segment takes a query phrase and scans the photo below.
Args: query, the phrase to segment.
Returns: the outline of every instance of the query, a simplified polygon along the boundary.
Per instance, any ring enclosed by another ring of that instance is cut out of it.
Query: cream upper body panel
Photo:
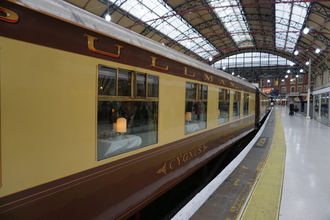
[[[63,1],[59,0],[48,1],[38,0],[21,0],[20,2],[29,6],[37,10],[43,11],[59,18],[93,30],[123,41],[141,48],[147,50],[176,61],[187,65],[188,66],[194,67],[213,74],[218,75],[229,80],[254,89],[255,87],[250,83],[203,63],[177,51],[148,38],[126,29],[114,23],[108,22],[104,19],[90,13]]]

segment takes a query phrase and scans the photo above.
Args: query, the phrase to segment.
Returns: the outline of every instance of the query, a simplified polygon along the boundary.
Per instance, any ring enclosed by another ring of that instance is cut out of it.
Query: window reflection
[[[148,75],[148,97],[152,97],[154,98],[158,97],[158,83],[159,85],[158,78],[156,76]]]
[[[233,103],[233,120],[239,119],[240,117],[240,110],[241,96],[241,92],[233,91],[233,100],[234,98]]]
[[[229,121],[229,109],[230,95],[230,91],[226,89],[219,89],[219,95],[218,112],[218,124],[220,124],[225,123]]]
[[[329,123],[329,93],[323,93],[314,96],[315,100],[314,114],[314,118],[318,121],[324,124],[328,125]]]
[[[131,81],[132,75],[131,77],[131,72],[123,70],[119,70],[118,73],[118,96],[131,96]]]
[[[186,85],[186,99],[196,99],[196,89],[197,87],[195,83],[191,83],[187,82]]]
[[[191,83],[187,82],[186,85],[186,91],[185,114],[185,134],[189,134],[203,129],[206,129],[207,111],[207,99],[208,87],[205,85]]]
[[[98,95],[102,95],[113,96],[116,94],[116,69],[104,67],[103,66],[99,69],[98,88]]]
[[[137,80],[136,78],[137,88],[137,92],[136,90],[137,97],[146,97],[146,78],[145,74],[137,74]]]
[[[244,94],[243,101],[244,99],[243,108],[243,116],[248,116],[249,112],[249,94],[245,93]]]
[[[138,101],[99,101],[98,116],[98,128],[97,132],[98,144],[98,160],[110,157],[157,143],[158,123],[158,102]],[[118,118],[126,118],[126,131],[122,137],[118,138],[118,133],[116,127]]]

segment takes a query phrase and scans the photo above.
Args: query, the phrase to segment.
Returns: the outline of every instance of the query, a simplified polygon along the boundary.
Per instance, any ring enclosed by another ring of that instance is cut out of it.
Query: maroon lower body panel
[[[0,198],[0,219],[62,219],[125,219],[134,214],[198,169],[213,158],[221,153],[249,132],[254,129],[254,117],[248,117],[243,119],[209,131],[202,133],[144,152],[135,155],[66,177],[31,188],[11,195]]]

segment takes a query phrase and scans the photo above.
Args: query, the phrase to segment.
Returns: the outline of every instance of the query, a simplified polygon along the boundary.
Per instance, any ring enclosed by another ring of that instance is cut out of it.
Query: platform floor
[[[286,142],[286,155],[283,186],[279,218],[281,220],[293,220],[297,219],[310,220],[330,220],[330,127],[326,126],[315,120],[307,120],[304,116],[299,114],[295,116],[288,116],[288,109],[284,107],[278,107],[284,129]]]
[[[308,120],[302,115],[289,116],[288,108],[284,106],[279,106],[274,108],[269,118],[265,130],[245,157],[235,169],[214,191],[210,187],[204,190],[214,192],[202,204],[197,205],[203,196],[203,192],[198,195],[172,219],[178,220],[195,219],[207,220],[220,219],[228,220],[232,219],[251,220],[270,220],[274,219],[285,220],[330,220],[330,128],[314,120]],[[245,186],[235,196],[233,192],[239,190],[240,183]],[[266,140],[263,147],[258,146],[262,139]],[[253,173],[252,178],[246,175]],[[259,160],[258,164],[251,160]],[[272,134],[270,127],[274,127]],[[223,192],[228,192],[226,196]],[[253,167],[251,161],[255,164]]]

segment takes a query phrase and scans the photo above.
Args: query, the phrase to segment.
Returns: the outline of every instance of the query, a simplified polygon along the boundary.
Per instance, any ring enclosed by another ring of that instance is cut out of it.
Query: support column
[[[306,119],[309,120],[310,120],[310,93],[311,93],[310,89],[311,85],[310,87],[311,70],[311,59],[309,59],[309,63],[308,78],[308,87],[307,102],[307,112]]]
[[[319,96],[319,113],[317,119],[317,120],[321,120],[321,104],[322,98],[322,94],[317,95]]]

